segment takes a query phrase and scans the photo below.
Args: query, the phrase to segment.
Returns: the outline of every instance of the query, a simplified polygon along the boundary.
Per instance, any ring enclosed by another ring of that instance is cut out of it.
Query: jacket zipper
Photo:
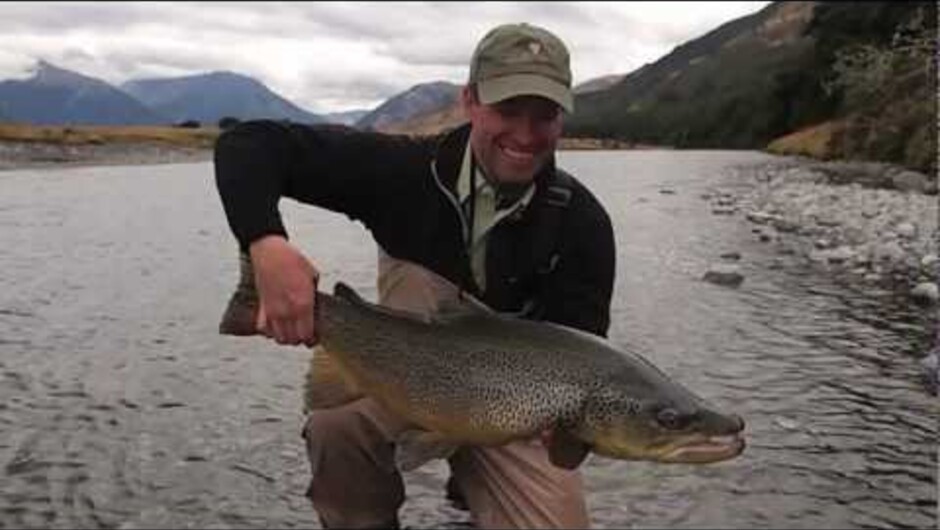
[[[438,188],[448,199],[450,203],[454,208],[461,223],[462,235],[464,243],[464,248],[466,248],[468,244],[469,232],[468,223],[464,216],[463,212],[458,203],[451,193],[449,193],[440,180],[436,169],[435,160],[431,160],[430,164],[433,177]]]

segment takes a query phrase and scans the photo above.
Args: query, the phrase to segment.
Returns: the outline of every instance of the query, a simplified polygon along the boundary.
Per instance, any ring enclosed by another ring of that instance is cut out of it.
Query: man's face
[[[470,142],[479,163],[488,177],[502,183],[524,183],[532,181],[537,173],[550,160],[562,131],[562,114],[560,106],[548,99],[537,96],[518,96],[490,105],[479,103],[470,88],[465,88],[462,95],[464,110],[471,124]]]

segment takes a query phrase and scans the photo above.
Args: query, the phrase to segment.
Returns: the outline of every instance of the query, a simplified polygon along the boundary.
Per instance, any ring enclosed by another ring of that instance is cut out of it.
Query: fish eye
[[[657,412],[656,417],[657,422],[666,429],[671,429],[673,430],[683,428],[688,422],[688,418],[683,417],[679,412],[674,409],[666,407]]]

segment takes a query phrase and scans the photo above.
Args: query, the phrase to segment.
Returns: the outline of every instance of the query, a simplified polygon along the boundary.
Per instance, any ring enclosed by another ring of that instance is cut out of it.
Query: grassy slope
[[[89,144],[96,145],[116,143],[156,143],[179,147],[210,149],[221,131],[217,128],[212,127],[202,128],[186,128],[159,126],[42,126],[19,124],[0,124],[0,142],[38,142],[65,145],[74,145]]]

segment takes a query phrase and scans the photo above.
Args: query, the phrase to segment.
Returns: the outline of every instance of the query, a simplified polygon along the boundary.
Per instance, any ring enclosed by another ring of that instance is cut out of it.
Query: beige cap
[[[556,102],[569,113],[573,111],[573,98],[571,90],[571,76],[568,51],[560,39],[545,29],[525,23],[501,25],[488,32],[477,46],[471,61],[469,82],[477,85],[477,92],[481,103],[492,104],[515,96],[526,95],[542,96]]]

